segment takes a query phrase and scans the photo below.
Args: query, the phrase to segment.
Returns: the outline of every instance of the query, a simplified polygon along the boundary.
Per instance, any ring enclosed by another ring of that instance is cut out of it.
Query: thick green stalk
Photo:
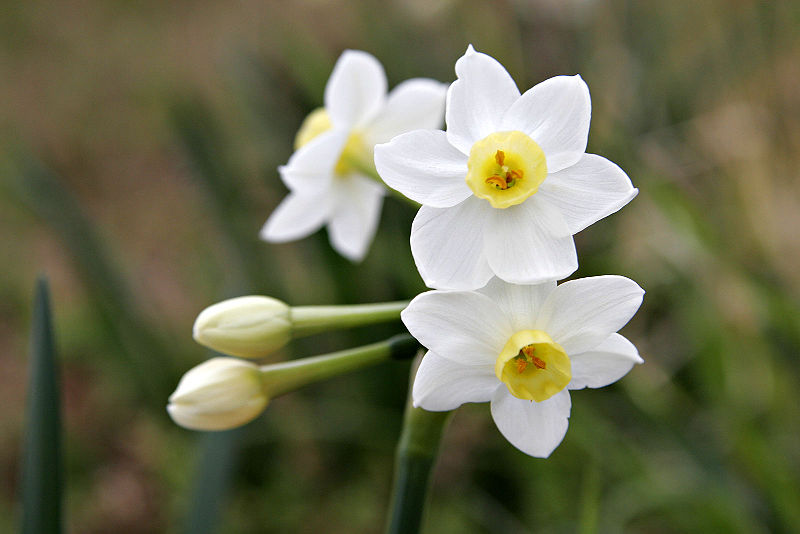
[[[413,534],[419,532],[431,479],[431,471],[437,458],[440,441],[446,424],[452,412],[430,412],[413,406],[411,402],[411,392],[405,410],[402,430],[395,457],[395,470],[390,512],[386,530],[386,534]]]
[[[263,387],[267,397],[272,398],[306,385],[390,359],[411,359],[419,348],[417,341],[407,334],[401,334],[381,342],[324,355],[262,366]]]
[[[399,319],[401,311],[408,306],[408,301],[397,301],[384,303],[353,305],[319,306],[308,306],[292,307],[290,313],[292,328],[292,335],[297,337],[315,334],[321,332],[379,323]]]

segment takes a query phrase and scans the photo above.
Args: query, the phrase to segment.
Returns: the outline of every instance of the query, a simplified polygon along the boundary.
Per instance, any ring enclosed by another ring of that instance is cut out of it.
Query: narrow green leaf
[[[238,456],[239,445],[246,427],[242,427],[228,431],[204,433],[200,442],[200,452],[191,499],[191,507],[189,511],[184,532],[188,534],[209,534],[217,531],[222,509],[226,499]]]
[[[60,435],[60,401],[59,384],[49,302],[49,292],[46,280],[41,277],[37,283],[34,306],[31,339],[30,372],[28,396],[27,431],[22,470],[22,514],[21,533],[26,534],[52,534],[61,532],[61,493],[62,483]]]

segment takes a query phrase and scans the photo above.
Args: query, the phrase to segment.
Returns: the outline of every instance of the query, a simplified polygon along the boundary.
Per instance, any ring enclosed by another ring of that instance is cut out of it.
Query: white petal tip
[[[267,221],[260,230],[259,234],[259,238],[264,241],[270,243],[282,243],[295,240],[282,237],[279,233],[275,233],[274,228],[269,225],[269,221]]]

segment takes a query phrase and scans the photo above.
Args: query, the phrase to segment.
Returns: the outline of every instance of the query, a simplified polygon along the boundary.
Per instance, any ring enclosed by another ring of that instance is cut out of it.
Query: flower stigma
[[[495,208],[504,209],[521,203],[536,192],[547,175],[546,159],[541,147],[527,135],[520,131],[494,132],[472,145],[469,156],[466,182],[475,195],[488,201]]]
[[[496,360],[495,373],[498,379],[505,383],[511,394],[519,398],[539,402],[546,400],[565,388],[571,379],[571,363],[564,349],[552,340],[548,334],[539,330],[524,330],[516,333],[510,338]]]
[[[368,169],[373,166],[373,159],[372,150],[368,149],[361,135],[356,131],[352,131],[349,136],[334,169],[335,174],[339,176],[345,176],[362,168],[366,164]],[[333,125],[327,111],[323,106],[311,112],[304,120],[294,139],[294,149],[298,150],[322,134],[332,129]]]

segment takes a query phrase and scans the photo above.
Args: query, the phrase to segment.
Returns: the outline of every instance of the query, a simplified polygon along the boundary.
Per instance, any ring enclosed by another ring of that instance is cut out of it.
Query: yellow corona
[[[571,364],[569,358],[563,348],[552,340],[548,334],[539,330],[524,330],[516,333],[510,338],[495,362],[495,373],[498,379],[505,383],[511,394],[519,398],[539,402],[546,400],[565,388],[571,379]]]
[[[545,156],[540,146],[527,135],[519,131],[493,133],[472,145],[467,163],[468,169],[466,182],[476,196],[485,199],[495,208],[504,209],[521,203],[537,192],[539,185],[546,179],[547,169]]]

